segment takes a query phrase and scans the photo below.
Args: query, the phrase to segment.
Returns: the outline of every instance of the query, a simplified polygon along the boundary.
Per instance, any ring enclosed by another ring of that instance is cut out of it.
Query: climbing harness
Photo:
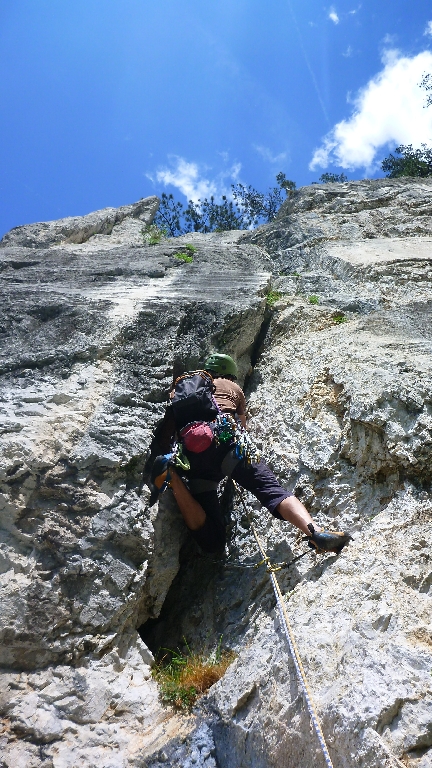
[[[248,518],[254,538],[261,553],[263,560],[267,565],[267,572],[269,573],[275,595],[280,617],[281,625],[284,630],[290,651],[301,687],[303,691],[309,714],[317,736],[325,761],[328,768],[334,768],[328,750],[307,680],[288,615],[280,588],[274,571],[279,569],[275,569],[272,565],[263,545],[257,533],[250,514],[245,502],[243,494],[237,484],[233,481],[236,490],[241,500],[245,512]]]

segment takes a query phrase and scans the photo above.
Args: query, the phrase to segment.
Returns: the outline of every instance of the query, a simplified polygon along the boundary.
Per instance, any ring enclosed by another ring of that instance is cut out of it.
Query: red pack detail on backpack
[[[194,423],[186,425],[179,433],[185,449],[194,453],[200,453],[208,449],[212,444],[214,437],[213,432],[209,424],[205,422],[194,422]]]
[[[215,387],[211,375],[204,371],[195,371],[184,374],[177,378],[174,384],[174,391],[171,403],[175,422],[178,431],[182,430],[187,424],[200,421],[205,422],[213,421],[217,416],[219,409],[214,398]]]

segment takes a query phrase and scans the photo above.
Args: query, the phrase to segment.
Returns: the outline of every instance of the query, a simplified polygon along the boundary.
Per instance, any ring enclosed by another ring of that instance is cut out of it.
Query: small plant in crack
[[[283,294],[281,292],[272,289],[267,292],[266,297],[266,302],[267,306],[271,308],[278,301],[282,298]]]
[[[134,476],[139,468],[140,464],[140,457],[134,455],[124,467],[124,470],[127,476]]]
[[[341,314],[335,314],[332,319],[334,324],[340,324],[348,322],[348,318],[345,315]]]
[[[308,300],[310,304],[317,305],[319,304],[319,300],[318,296],[314,295],[312,295],[308,297]]]
[[[185,248],[190,254],[193,254],[197,252],[197,248],[192,244],[187,244],[186,243]]]
[[[193,652],[185,640],[186,653],[179,650],[161,649],[158,659],[152,671],[153,678],[158,682],[160,689],[160,697],[163,703],[170,705],[179,710],[190,710],[198,698],[204,694],[208,689],[222,677],[236,656],[232,651],[222,650],[221,645],[222,638],[220,638],[218,645],[212,653],[208,654]]]
[[[193,257],[190,253],[178,252],[174,254],[174,258],[175,258],[185,263],[192,263],[193,261]]]

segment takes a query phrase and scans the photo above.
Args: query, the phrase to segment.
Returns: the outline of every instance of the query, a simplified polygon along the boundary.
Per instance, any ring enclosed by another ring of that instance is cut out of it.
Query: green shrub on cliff
[[[193,255],[186,253],[182,252],[178,252],[174,254],[174,258],[175,258],[185,263],[192,263],[193,261]]]
[[[146,226],[142,229],[142,233],[144,242],[149,245],[155,245],[161,242],[167,235],[166,229],[158,227],[156,224],[151,224]]]
[[[224,195],[218,203],[213,196],[195,202],[190,200],[186,207],[171,194],[162,193],[160,205],[154,221],[155,225],[166,232],[168,236],[174,237],[191,232],[201,232],[205,233],[238,229],[252,229],[260,224],[267,223],[275,218],[281,205],[287,197],[293,193],[296,187],[296,183],[288,179],[282,171],[275,176],[278,186],[270,188],[265,194],[250,186],[239,183],[231,186],[231,199]]]
[[[282,298],[283,294],[279,291],[271,289],[266,295],[266,303],[269,308],[272,308],[274,304]]]
[[[432,175],[432,148],[422,144],[420,148],[414,149],[412,145],[400,145],[394,150],[394,154],[390,153],[390,155],[383,160],[381,166],[383,171],[387,172],[387,178],[396,178],[404,176],[419,177],[426,177]]]

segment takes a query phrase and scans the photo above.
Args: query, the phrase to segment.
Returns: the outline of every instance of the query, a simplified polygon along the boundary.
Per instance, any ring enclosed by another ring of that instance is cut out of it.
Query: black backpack
[[[179,432],[189,423],[199,421],[209,422],[215,419],[219,411],[219,409],[214,398],[215,387],[212,376],[205,371],[198,370],[186,373],[176,379],[174,383],[174,393],[171,403],[176,427]]]

